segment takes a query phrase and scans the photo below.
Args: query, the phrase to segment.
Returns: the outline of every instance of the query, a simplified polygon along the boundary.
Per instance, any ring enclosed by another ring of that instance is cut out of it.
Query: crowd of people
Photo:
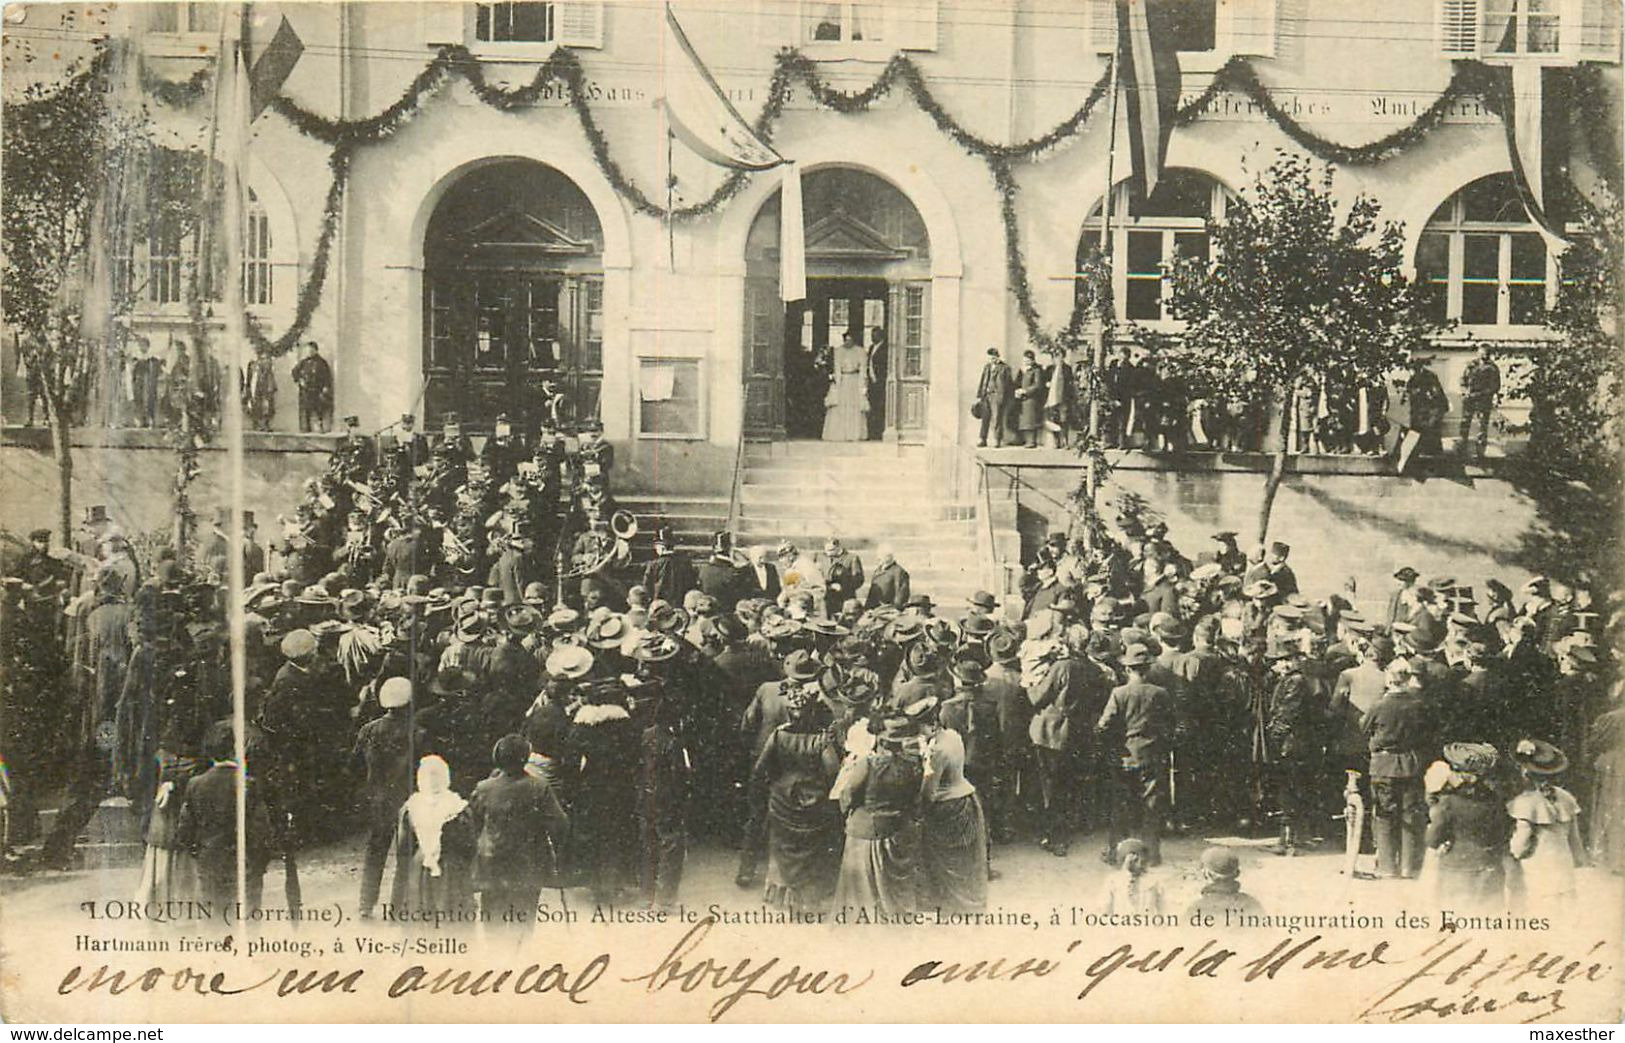
[[[230,897],[235,887],[235,774],[249,775],[248,863],[255,902],[269,867],[282,863],[289,904],[297,904],[299,852],[365,833],[359,914],[377,910],[392,860],[390,907],[446,911],[533,909],[542,887],[588,887],[597,901],[678,902],[691,841],[737,846],[737,886],[775,908],[806,915],[830,908],[984,910],[1002,846],[1030,842],[1061,858],[1091,834],[1119,870],[1112,905],[1152,900],[1138,877],[1162,861],[1165,833],[1273,834],[1282,855],[1342,840],[1345,808],[1368,806],[1378,876],[1417,877],[1429,852],[1455,908],[1571,896],[1579,861],[1625,872],[1625,710],[1613,672],[1618,610],[1551,578],[1476,586],[1400,568],[1384,611],[1359,612],[1353,587],[1315,599],[1301,592],[1282,542],[1247,555],[1228,531],[1188,557],[1154,518],[1124,515],[1088,534],[1054,534],[1034,553],[1021,594],[938,607],[884,551],[872,571],[836,538],[815,554],[789,544],[741,555],[726,531],[694,562],[661,529],[649,561],[633,561],[628,520],[607,494],[613,455],[595,428],[523,441],[503,422],[476,454],[453,422],[431,440],[404,420],[377,442],[350,431],[269,550],[244,544],[247,762],[235,758],[226,575],[229,515],[191,559],[139,562],[103,508],[88,511],[84,541],[64,554],[43,529],[6,569],[5,668],[8,847],[27,844],[40,797],[65,786],[67,801],[30,865],[71,866],[76,836],[109,793],[125,799],[144,823],[143,897]],[[1233,851],[1204,852],[1205,900],[1241,902]]]
[[[1219,390],[1195,387],[1173,357],[1156,357],[1127,344],[1102,370],[1105,397],[1099,415],[1099,435],[1105,447],[1160,452],[1212,451],[1245,452],[1274,451],[1266,436],[1272,424],[1286,424],[1288,452],[1391,456],[1401,474],[1417,461],[1443,454],[1443,427],[1451,404],[1428,356],[1414,355],[1404,376],[1391,387],[1383,381],[1344,387],[1304,376],[1293,386],[1287,399],[1268,409],[1259,401],[1227,397]],[[1086,362],[1069,363],[1054,352],[1025,351],[1019,367],[1013,368],[997,348],[990,348],[973,398],[972,412],[980,422],[979,446],[1067,447],[1089,427]],[[1486,343],[1464,370],[1460,379],[1459,450],[1477,460],[1484,459],[1492,413],[1502,390],[1501,370]]]

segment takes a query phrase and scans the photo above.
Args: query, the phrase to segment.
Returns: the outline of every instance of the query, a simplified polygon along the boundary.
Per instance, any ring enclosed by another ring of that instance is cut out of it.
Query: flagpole
[[[1099,249],[1109,292],[1115,281],[1111,253],[1111,217],[1113,209],[1114,166],[1122,49],[1120,45],[1118,51],[1112,58],[1110,114]],[[1090,400],[1089,431],[1093,450],[1086,461],[1088,498],[1091,515],[1095,513],[1098,479],[1098,441],[1100,430],[1100,398],[1104,388],[1103,372],[1105,363],[1107,333],[1109,325],[1102,309],[1099,333],[1095,341],[1092,362],[1093,379]],[[1085,537],[1093,545],[1093,525]],[[1108,296],[1114,309],[1115,298]]]
[[[225,247],[225,270],[222,274],[223,330],[228,363],[223,399],[223,427],[226,443],[227,487],[230,510],[227,533],[227,584],[234,752],[237,767],[236,790],[236,882],[239,916],[246,914],[247,880],[247,787],[246,685],[247,681],[246,624],[243,601],[244,577],[244,430],[241,392],[244,388],[243,349],[246,337],[242,283],[242,216],[241,169],[247,142],[246,89],[242,36],[249,16],[247,3],[237,4],[238,32],[232,37],[223,29],[224,44],[219,57],[221,77],[231,76],[230,106],[221,113],[227,132],[221,158],[225,180],[219,219]]]

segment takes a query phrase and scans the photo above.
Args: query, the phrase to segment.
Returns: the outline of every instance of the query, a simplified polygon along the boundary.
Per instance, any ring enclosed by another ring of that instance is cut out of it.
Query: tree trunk
[[[53,454],[57,465],[59,485],[58,506],[58,522],[63,546],[72,548],[73,544],[72,499],[72,482],[74,467],[71,443],[71,419],[59,400],[53,396],[50,405],[50,413]]]
[[[1273,504],[1284,476],[1291,435],[1291,414],[1292,403],[1289,395],[1282,398],[1282,407],[1279,413],[1278,435],[1259,509],[1257,545],[1263,547],[1266,543]]]

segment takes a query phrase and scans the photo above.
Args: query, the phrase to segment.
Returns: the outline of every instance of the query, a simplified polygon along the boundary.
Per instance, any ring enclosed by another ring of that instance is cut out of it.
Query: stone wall
[[[1541,565],[1536,544],[1543,525],[1533,501],[1506,479],[1478,469],[1419,480],[1378,473],[1375,461],[1302,458],[1284,479],[1273,508],[1268,538],[1291,544],[1290,562],[1306,595],[1317,598],[1339,589],[1350,576],[1357,582],[1357,601],[1370,612],[1385,607],[1395,569],[1408,564],[1426,576],[1446,574],[1482,593],[1485,579],[1495,576],[1515,587]],[[1175,472],[1132,454],[1124,454],[1100,498],[1110,516],[1127,493],[1137,494],[1168,524],[1170,540],[1189,557],[1217,548],[1210,535],[1219,529],[1237,530],[1243,550],[1253,548],[1265,479],[1262,458]],[[1005,464],[1013,450],[998,453],[999,462],[984,467],[996,555],[1006,562],[1029,561],[1045,533],[1066,528],[1066,501],[1082,474],[1074,459],[1064,460],[1061,453],[1036,452],[1057,460]]]
[[[89,504],[105,504],[110,517],[132,534],[172,528],[176,456],[162,433],[151,431],[86,431],[75,431],[73,497],[76,519]],[[316,436],[249,434],[245,448],[245,507],[255,512],[261,543],[273,535],[277,514],[291,514],[300,499],[302,482],[325,469],[333,439]],[[37,527],[57,528],[58,471],[46,429],[7,428],[0,442],[0,493],[4,496],[0,527],[18,533]],[[200,452],[200,474],[192,487],[191,500],[203,525],[212,524],[216,507],[227,500],[226,452],[215,445]]]

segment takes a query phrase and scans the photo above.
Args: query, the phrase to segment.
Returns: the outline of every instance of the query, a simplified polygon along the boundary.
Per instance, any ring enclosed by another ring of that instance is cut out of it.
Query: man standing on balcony
[[[1014,393],[1018,403],[1017,426],[1021,434],[1024,448],[1038,448],[1039,433],[1042,428],[1047,395],[1043,369],[1038,364],[1035,351],[1028,350],[1023,353],[1023,367],[1018,376]]]
[[[1491,354],[1491,344],[1485,342],[1480,344],[1479,354],[1466,368],[1461,378],[1462,403],[1460,425],[1459,451],[1464,456],[1469,455],[1470,437],[1473,420],[1478,417],[1480,425],[1476,448],[1472,453],[1472,460],[1482,461],[1486,450],[1491,413],[1502,386],[1501,373]]]
[[[1012,396],[1012,371],[995,346],[987,349],[988,359],[983,368],[978,385],[974,412],[980,422],[978,447],[987,447],[990,431],[996,447],[1003,447],[1008,423],[1007,415]]]
[[[322,433],[327,433],[331,422],[333,409],[333,377],[330,365],[320,354],[317,342],[311,339],[305,343],[305,354],[293,368],[292,377],[298,388],[299,430],[308,434],[315,426]]]

